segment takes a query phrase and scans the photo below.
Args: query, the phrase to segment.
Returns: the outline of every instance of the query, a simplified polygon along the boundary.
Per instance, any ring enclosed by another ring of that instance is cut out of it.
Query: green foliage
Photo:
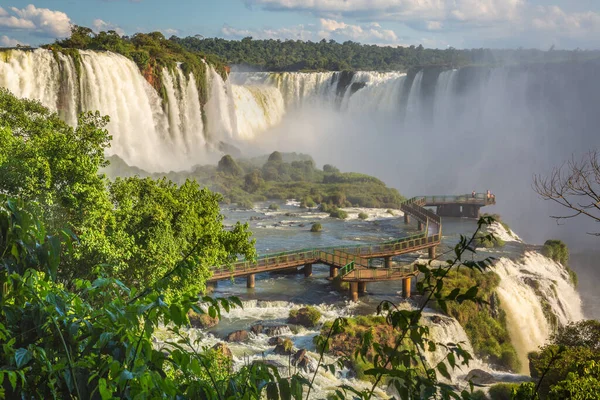
[[[499,367],[514,371],[519,371],[520,365],[516,351],[511,342],[509,333],[507,328],[506,315],[500,306],[498,297],[494,292],[500,281],[500,277],[493,272],[482,273],[476,270],[461,269],[450,271],[446,277],[442,293],[450,297],[454,291],[466,291],[470,288],[477,287],[477,295],[484,299],[484,302],[456,302],[444,303],[445,311],[439,303],[433,305],[438,309],[455,318],[464,328],[477,356]]]
[[[600,323],[596,321],[581,321],[562,328],[551,338],[551,343],[542,347],[538,352],[529,353],[530,369],[532,378],[540,380],[539,385],[539,395],[541,399],[546,399],[570,398],[578,398],[585,399],[594,397],[585,397],[587,393],[597,393],[600,389],[600,381],[589,378],[590,372],[597,371],[600,360],[600,345],[598,341],[600,334]]]
[[[279,210],[279,205],[275,203],[273,203],[269,205],[268,209],[272,211],[276,211]]]
[[[110,265],[109,274],[136,288],[159,285],[160,278],[174,267],[184,253],[197,264],[188,271],[194,279],[173,279],[160,286],[168,296],[182,291],[201,293],[204,289],[204,283],[211,273],[210,267],[235,262],[235,254],[245,254],[251,259],[255,254],[246,225],[238,224],[231,230],[224,229],[218,204],[220,196],[198,186],[196,182],[186,181],[181,187],[165,179],[156,180],[133,177],[114,181],[110,186],[110,200],[115,207],[113,220],[104,232],[95,232],[85,244],[83,252],[90,262],[97,265],[104,262]]]
[[[76,129],[70,127],[37,102],[18,99],[1,89],[0,94],[0,132],[2,144],[0,148],[0,192],[27,200],[39,202],[43,220],[49,229],[68,228],[79,236],[80,244],[66,257],[58,274],[60,279],[69,283],[78,278],[93,279],[98,271],[120,279],[127,285],[138,290],[158,284],[158,280],[185,254],[197,264],[190,270],[196,277],[181,283],[176,277],[161,287],[170,295],[177,291],[201,290],[212,266],[226,264],[236,259],[238,253],[251,258],[256,255],[246,225],[237,224],[232,230],[224,231],[218,204],[221,197],[205,189],[201,190],[196,182],[187,181],[178,186],[164,179],[157,181],[137,178],[119,179],[110,184],[98,170],[107,164],[104,154],[110,138],[104,127],[108,120],[97,113],[82,114]]]
[[[151,288],[141,293],[130,290],[121,281],[107,277],[99,277],[92,281],[78,279],[73,282],[73,290],[68,290],[54,278],[56,270],[60,270],[63,258],[77,239],[73,234],[47,232],[39,217],[39,208],[1,195],[0,200],[0,262],[4,267],[0,272],[0,322],[0,339],[3,343],[0,352],[0,379],[2,383],[1,398],[59,398],[87,399],[180,398],[237,398],[240,391],[246,392],[246,398],[257,400],[275,390],[285,398],[300,400],[306,380],[296,375],[284,380],[275,368],[259,362],[244,366],[236,373],[231,372],[231,360],[217,350],[202,351],[182,330],[188,323],[187,315],[190,310],[215,316],[241,304],[238,298],[224,299],[202,298],[207,306],[206,311],[197,306],[197,293],[185,293],[170,302],[162,296],[160,286]],[[164,276],[168,279],[187,276],[183,270],[194,265],[182,257],[175,268]],[[168,331],[170,337],[163,346],[153,343],[154,334],[159,327]]]
[[[103,175],[99,174],[98,169],[107,165],[103,154],[109,143],[111,138],[105,128],[108,118],[95,113],[82,114],[79,118],[77,128],[72,128],[60,119],[56,113],[52,113],[36,101],[17,98],[4,89],[0,89],[0,172],[0,193],[16,196],[44,204],[44,218],[53,227],[69,227],[80,234],[88,224],[102,226],[110,206],[105,188],[106,181]]]
[[[576,322],[572,322],[565,326],[560,326],[556,332],[552,335],[551,340],[552,343],[562,346],[575,347],[585,347],[600,352],[600,321],[592,320],[584,320]]]
[[[569,250],[566,244],[560,240],[547,240],[544,244],[542,250],[542,254],[547,257],[553,260],[562,264],[565,268],[569,274],[570,279],[573,285],[576,287],[578,283],[578,277],[576,273],[568,266],[569,256]]]
[[[313,232],[321,232],[322,230],[322,225],[319,223],[314,223],[311,227],[310,231]]]
[[[489,396],[491,400],[512,400],[512,394],[515,389],[519,386],[518,384],[506,383],[500,383],[492,385],[489,390]]]
[[[389,188],[378,179],[361,174],[336,172],[333,179],[327,178],[330,174],[316,168],[313,160],[309,157],[296,154],[274,152],[270,155],[251,159],[232,159],[228,156],[223,157],[219,166],[199,166],[191,171],[174,172],[167,174],[168,178],[177,183],[183,183],[187,179],[194,179],[211,190],[223,194],[224,203],[245,203],[270,200],[300,199],[302,207],[314,207],[319,203],[330,212],[329,208],[355,206],[359,207],[382,208],[389,207],[398,208],[404,199],[395,189]],[[151,174],[132,168],[128,170],[122,160],[111,161],[119,165],[115,172],[117,176],[141,175],[158,178],[165,174]],[[240,175],[233,166],[233,173],[223,173],[231,169],[224,166],[236,165],[243,171]]]
[[[334,208],[330,211],[329,215],[330,217],[340,219],[344,219],[348,218],[348,216],[347,212],[339,208]]]
[[[571,399],[574,400],[592,400],[600,398],[600,362],[590,361],[586,363],[577,365],[576,372],[571,372],[567,374],[566,379],[553,386],[550,391],[548,399],[553,400]]]
[[[306,327],[313,327],[317,325],[322,316],[320,311],[316,308],[312,306],[308,306],[298,309],[294,309],[290,310],[289,315],[289,322],[302,325]]]
[[[502,239],[498,237],[483,233],[480,233],[476,239],[477,241],[477,245],[480,246],[487,248],[495,248],[504,247],[506,243]]]
[[[238,166],[234,159],[229,155],[224,155],[219,161],[217,167],[217,171],[227,175],[232,175],[230,176],[238,177],[242,175],[243,173],[242,169]]]
[[[563,242],[559,240],[547,240],[544,244],[542,249],[542,253],[547,257],[566,266],[568,265],[569,255],[569,251],[567,245]]]
[[[361,212],[358,214],[358,218],[362,220],[364,220],[368,219],[368,214],[364,213],[365,212]]]

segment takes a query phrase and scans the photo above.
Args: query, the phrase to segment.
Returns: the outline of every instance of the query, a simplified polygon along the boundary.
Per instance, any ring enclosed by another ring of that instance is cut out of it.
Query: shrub
[[[389,214],[394,215],[394,214],[393,210],[389,209],[388,209],[385,211]]]
[[[358,214],[358,218],[362,220],[366,220],[368,218],[368,214],[364,213],[365,212],[361,212]]]
[[[322,225],[319,223],[314,223],[311,228],[310,231],[313,232],[321,232],[322,230]]]
[[[242,198],[237,201],[237,206],[240,208],[249,210],[253,209],[253,202],[246,198]]]
[[[492,386],[489,391],[489,395],[491,400],[512,400],[512,393],[513,389],[519,386],[518,384],[504,383],[499,383]]]
[[[275,203],[273,203],[269,205],[268,209],[274,211],[280,210],[279,209],[279,205]]]
[[[330,217],[340,219],[344,219],[348,218],[348,213],[343,210],[338,208],[334,208],[331,212],[330,210]]]
[[[566,266],[568,264],[569,256],[569,251],[567,245],[563,242],[559,240],[547,240],[544,244],[542,249],[542,253],[547,257]]]
[[[479,233],[476,237],[477,244],[486,248],[496,248],[505,246],[505,241],[500,238],[495,236],[483,234],[484,233]]]

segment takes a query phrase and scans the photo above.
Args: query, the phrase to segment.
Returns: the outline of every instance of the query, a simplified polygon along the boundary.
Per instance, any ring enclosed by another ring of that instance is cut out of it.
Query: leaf
[[[442,362],[441,362],[437,365],[437,369],[446,379],[450,380],[451,378],[450,374],[448,372],[446,364]]]
[[[214,306],[210,306],[208,309],[208,313],[211,318],[216,318],[217,314],[216,308]]]
[[[280,379],[279,382],[279,388],[280,396],[282,400],[291,400],[291,391],[289,383],[287,379]]]
[[[273,381],[266,386],[267,398],[269,400],[279,400],[279,392],[277,386]]]
[[[112,399],[112,391],[108,388],[107,384],[106,379],[102,378],[99,380],[98,389],[101,396],[102,400],[108,400]]]
[[[23,367],[32,359],[32,355],[30,351],[24,348],[20,348],[16,350],[15,355],[15,359],[16,365],[19,369]]]
[[[14,392],[16,389],[17,376],[16,372],[12,371],[10,371],[7,373],[9,381]]]

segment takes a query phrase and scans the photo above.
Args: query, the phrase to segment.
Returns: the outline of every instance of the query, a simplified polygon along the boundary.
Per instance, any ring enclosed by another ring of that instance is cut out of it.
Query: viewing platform
[[[482,207],[496,204],[496,200],[495,195],[484,193],[476,193],[474,194],[470,194],[454,196],[440,195],[442,196],[424,196],[425,201],[424,206],[429,207],[436,207],[436,214],[441,217],[449,217],[480,218],[480,208]]]

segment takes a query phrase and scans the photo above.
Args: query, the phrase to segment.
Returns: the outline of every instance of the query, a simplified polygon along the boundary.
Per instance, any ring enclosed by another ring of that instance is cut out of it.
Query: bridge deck
[[[213,268],[213,274],[209,282],[236,277],[241,277],[258,273],[288,269],[303,266],[307,264],[323,264],[341,269],[340,274],[343,280],[365,282],[370,281],[402,279],[414,275],[415,271],[409,268],[373,268],[368,266],[368,259],[395,256],[409,253],[437,246],[441,243],[442,231],[441,217],[422,207],[426,204],[426,199],[422,197],[417,197],[402,203],[401,208],[403,212],[412,216],[422,224],[423,228],[422,233],[374,245],[359,245],[305,249],[260,256],[254,261],[241,261],[228,266]]]
[[[424,196],[424,206],[436,206],[449,204],[468,205],[475,205],[483,207],[483,206],[492,205],[496,204],[495,197],[488,197],[486,193],[476,193],[474,197],[472,194],[459,195],[457,196],[440,195],[432,196]]]

